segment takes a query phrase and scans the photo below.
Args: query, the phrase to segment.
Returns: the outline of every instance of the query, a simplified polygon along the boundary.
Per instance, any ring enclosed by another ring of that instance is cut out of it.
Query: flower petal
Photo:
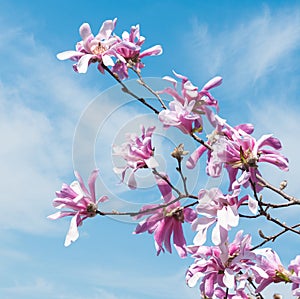
[[[69,230],[67,234],[65,239],[64,246],[68,246],[73,242],[74,242],[78,239],[79,235],[77,223],[79,222],[80,218],[80,216],[78,212],[74,217],[72,217],[70,224]]]

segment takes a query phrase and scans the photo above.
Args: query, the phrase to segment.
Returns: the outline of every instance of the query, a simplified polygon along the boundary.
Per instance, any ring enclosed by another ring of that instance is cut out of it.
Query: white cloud
[[[248,84],[253,85],[256,80],[276,69],[279,73],[283,67],[283,69],[294,67],[293,60],[289,59],[289,56],[300,47],[300,12],[299,8],[282,9],[277,12],[273,12],[265,5],[260,16],[254,16],[251,18],[243,20],[238,19],[238,23],[233,22],[225,28],[221,28],[216,32],[212,32],[208,26],[195,20],[193,28],[192,34],[187,37],[189,49],[193,58],[193,66],[205,71],[212,75],[221,73],[228,82],[231,89],[239,90],[245,88]]]
[[[0,134],[1,146],[0,150],[1,168],[1,201],[0,224],[2,229],[15,229],[30,232],[40,233],[55,227],[50,221],[45,218],[51,211],[51,200],[55,196],[54,192],[60,188],[61,182],[59,178],[72,174],[72,160],[71,153],[73,132],[81,111],[96,92],[84,87],[77,81],[70,79],[68,75],[72,72],[69,65],[68,70],[56,61],[55,54],[50,52],[34,40],[33,35],[12,26],[7,32],[3,31],[0,36],[0,44],[6,47],[0,47],[0,55],[7,58],[2,65],[2,71],[0,79]]]
[[[11,298],[11,296],[22,296],[22,298],[40,298],[40,296],[44,296],[46,295],[53,294],[54,293],[54,289],[52,284],[47,281],[44,278],[38,277],[31,282],[27,283],[21,282],[23,283],[16,282],[14,286],[6,287],[1,287],[0,290],[3,295],[5,299]]]

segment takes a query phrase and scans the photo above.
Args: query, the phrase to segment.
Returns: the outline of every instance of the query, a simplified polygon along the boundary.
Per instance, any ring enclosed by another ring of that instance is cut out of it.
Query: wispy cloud
[[[192,33],[188,37],[188,43],[193,59],[193,63],[197,65],[200,70],[204,70],[212,75],[221,73],[230,83],[231,88],[239,89],[243,88],[248,84],[253,84],[258,79],[274,70],[280,71],[281,67],[288,68],[294,68],[292,61],[288,56],[296,50],[300,48],[300,12],[299,8],[282,9],[278,11],[272,11],[264,5],[260,16],[255,15],[244,20],[239,19],[237,24],[235,21],[216,32],[212,32],[211,28],[197,20],[194,20]],[[287,65],[287,60],[291,63]]]
[[[65,67],[59,65],[55,58],[55,53],[52,53],[36,41],[31,33],[24,32],[21,27],[12,27],[7,32],[2,31],[0,35],[0,45],[0,55],[6,58],[6,63],[2,66],[0,81],[0,136],[2,145],[0,149],[1,169],[1,200],[0,224],[2,229],[15,229],[30,232],[40,233],[51,228],[50,223],[45,218],[51,208],[51,200],[61,183],[59,177],[67,176],[72,170],[71,148],[74,129],[82,109],[97,92],[83,86],[79,82],[69,78]]]

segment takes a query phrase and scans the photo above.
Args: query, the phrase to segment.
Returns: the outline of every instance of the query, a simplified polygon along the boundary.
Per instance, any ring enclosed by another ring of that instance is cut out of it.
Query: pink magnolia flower
[[[239,222],[239,215],[238,210],[242,203],[248,201],[249,210],[255,215],[257,211],[257,202],[249,196],[247,195],[238,200],[238,197],[241,191],[239,186],[236,186],[232,193],[224,195],[218,188],[212,188],[209,190],[200,190],[198,197],[199,203],[196,208],[197,213],[202,216],[195,219],[192,223],[192,229],[198,232],[197,233],[193,241],[195,245],[203,245],[206,241],[206,237],[208,228],[215,224],[215,226],[212,231],[212,241],[216,246],[226,241],[228,236],[228,232],[232,227],[236,227]]]
[[[90,63],[98,63],[98,68],[103,74],[104,70],[102,64],[102,63],[106,66],[113,66],[114,63],[111,57],[115,53],[110,49],[114,44],[118,42],[117,38],[111,35],[115,27],[117,19],[116,18],[113,20],[106,20],[102,25],[97,35],[95,37],[91,31],[90,25],[86,23],[82,24],[79,30],[82,40],[76,44],[76,50],[65,51],[58,54],[57,57],[59,60],[63,60],[70,59],[77,62],[73,67],[76,72],[82,73],[86,73]]]
[[[226,139],[231,139],[232,134],[224,125],[226,121],[215,115],[216,128],[208,137],[207,143],[213,150],[209,150],[205,145],[200,145],[190,156],[186,163],[187,168],[192,169],[196,166],[199,160],[206,151],[207,155],[207,161],[206,172],[208,176],[215,177],[220,177],[223,167],[223,160],[219,156],[221,152],[221,154],[225,151],[226,143]],[[249,124],[242,124],[233,128],[239,131],[241,130],[248,134],[252,133],[254,129],[253,125]]]
[[[297,255],[295,259],[291,261],[289,266],[288,267],[289,272],[290,270],[291,275],[289,276],[290,280],[292,283],[292,290],[293,296],[300,296],[300,255]]]
[[[125,176],[127,170],[131,168],[132,172],[128,180],[128,185],[130,189],[135,189],[137,185],[134,174],[138,169],[143,168],[157,168],[158,164],[154,157],[154,149],[151,140],[155,127],[150,127],[146,130],[142,125],[141,129],[143,134],[139,137],[135,134],[131,134],[127,135],[127,141],[120,146],[113,145],[114,155],[120,156],[127,162],[126,166],[121,168],[115,167],[114,171],[119,174],[120,172],[122,179],[123,183]]]
[[[209,92],[209,90],[221,84],[223,78],[219,77],[215,77],[206,84],[204,86],[201,91],[189,81],[187,77],[181,75],[174,72],[175,76],[182,80],[181,91],[181,95],[177,91],[177,81],[169,76],[165,76],[164,79],[172,83],[174,88],[167,87],[159,93],[166,93],[172,96],[174,100],[169,103],[169,109],[163,110],[159,113],[159,118],[166,128],[173,126],[178,127],[183,133],[188,134],[196,131],[200,133],[203,129],[202,115],[205,115],[212,124],[215,124],[213,112],[209,108],[209,106],[214,107],[218,110],[218,103]]]
[[[56,194],[57,198],[53,199],[53,206],[59,209],[66,209],[68,210],[63,210],[48,216],[47,218],[53,220],[64,217],[69,216],[73,216],[70,225],[69,230],[66,236],[64,245],[69,246],[73,242],[77,240],[79,236],[78,228],[83,222],[87,218],[96,216],[98,209],[98,204],[107,200],[107,196],[103,196],[96,200],[95,189],[95,182],[98,175],[98,170],[94,170],[91,174],[88,181],[89,191],[85,186],[81,177],[77,171],[75,174],[77,181],[72,182],[70,186],[63,183],[61,191],[57,191]]]
[[[279,140],[271,135],[263,135],[258,141],[250,135],[254,130],[252,124],[244,124],[234,127],[234,128],[227,124],[226,121],[215,115],[216,129],[209,137],[208,142],[211,146],[213,150],[208,152],[207,168],[206,169],[207,174],[213,177],[218,177],[221,173],[223,164],[228,171],[230,182],[229,190],[232,190],[232,184],[238,184],[247,187],[250,179],[256,186],[256,191],[260,191],[263,187],[258,184],[258,180],[256,175],[261,173],[258,171],[259,162],[267,162],[276,166],[285,171],[288,171],[288,159],[280,154],[281,144]],[[203,146],[199,146],[191,155],[187,162],[187,168],[193,168],[203,154],[208,149]],[[242,174],[238,179],[237,176],[240,169]]]
[[[126,30],[122,35],[122,39],[117,36],[118,42],[113,48],[116,54],[115,54],[118,59],[114,66],[113,65],[112,71],[117,74],[120,79],[128,78],[128,67],[134,68],[138,72],[145,66],[141,61],[141,59],[147,56],[154,56],[162,54],[162,47],[159,45],[154,46],[141,52],[141,47],[145,41],[144,37],[140,35],[140,29],[139,25],[131,27],[130,34]]]
[[[198,87],[194,86],[188,78],[173,71],[174,75],[178,78],[182,80],[181,89],[181,96],[177,91],[177,81],[171,77],[167,76],[163,78],[173,84],[174,88],[166,88],[159,93],[166,93],[172,96],[176,100],[183,104],[186,99],[189,103],[194,100],[197,104],[197,108],[198,108],[204,112],[203,107],[206,106],[210,106],[214,107],[218,110],[218,103],[216,99],[210,94],[209,90],[220,85],[222,82],[222,78],[218,76],[215,77],[206,83],[200,91],[198,91]]]
[[[276,252],[268,248],[266,249],[257,250],[255,251],[258,255],[258,266],[262,269],[267,273],[267,277],[263,277],[257,276],[255,281],[260,284],[256,289],[256,293],[260,292],[271,283],[290,282],[290,277],[291,273],[283,267],[279,257]]]
[[[260,173],[258,169],[258,163],[263,162],[270,163],[285,171],[288,171],[288,159],[282,155],[279,151],[281,148],[281,142],[270,134],[268,135],[264,135],[259,139],[257,140],[253,137],[242,130],[233,128],[226,124],[225,125],[227,129],[229,138],[223,141],[225,144],[225,150],[219,152],[218,155],[220,159],[224,164],[229,174],[230,182],[230,187],[235,182],[246,187],[249,185],[249,179],[255,184],[257,193],[261,190],[262,186],[258,184],[258,180],[256,175]],[[238,179],[236,178],[239,170],[241,170],[242,174]]]
[[[193,132],[193,131],[197,131],[202,130],[202,118],[200,115],[193,112],[193,109],[195,105],[195,101],[188,102],[187,99],[183,105],[178,101],[173,101],[169,103],[169,109],[163,110],[159,113],[159,119],[163,124],[165,129],[171,126],[179,128],[184,134],[189,134]]]
[[[245,291],[246,289],[247,280],[252,274],[259,275],[262,277],[267,277],[267,274],[261,269],[255,265],[256,259],[256,254],[251,251],[251,235],[242,236],[243,231],[239,231],[232,243],[225,242],[218,246],[214,246],[210,247],[206,246],[189,246],[188,248],[195,260],[193,264],[189,268],[186,274],[186,279],[187,283],[190,287],[194,287],[201,278],[200,287],[201,294],[207,298],[224,298],[224,293],[228,289],[228,298],[234,298],[234,295],[239,295],[235,298],[242,298],[248,299],[248,297]]]
[[[135,229],[134,234],[142,233],[147,231],[151,234],[154,234],[155,245],[158,256],[162,250],[164,253],[164,247],[168,252],[172,253],[171,241],[171,237],[173,234],[173,243],[180,257],[186,257],[187,253],[186,246],[186,242],[183,231],[182,224],[185,222],[191,223],[196,218],[196,214],[193,209],[181,207],[181,206],[178,200],[163,208],[154,209],[160,206],[158,205],[146,205],[139,211],[142,213],[134,218],[139,219],[146,215],[151,215],[139,223]],[[164,204],[172,202],[176,199],[169,184],[163,179],[157,176],[156,175],[157,184],[163,198]]]

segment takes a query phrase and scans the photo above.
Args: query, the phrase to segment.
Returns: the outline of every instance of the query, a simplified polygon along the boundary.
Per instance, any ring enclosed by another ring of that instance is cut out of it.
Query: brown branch
[[[207,149],[213,151],[213,150],[212,146],[207,143],[196,135],[194,134],[196,133],[190,133],[190,136],[199,143],[206,147]]]
[[[260,243],[252,248],[250,249],[253,250],[254,250],[262,246],[268,242],[272,241],[273,242],[280,236],[289,230],[287,229],[285,229],[276,234],[272,236],[270,236],[268,237],[263,235],[261,231],[260,233],[260,237],[261,235],[265,240]],[[297,224],[291,227],[292,228],[294,229],[300,226],[300,224]]]
[[[132,67],[130,67],[136,74],[137,75],[139,79],[138,78],[137,82],[144,87],[157,98],[160,103],[162,108],[164,109],[168,109],[167,108],[162,99],[158,93],[159,92],[154,91],[144,80],[139,71]]]
[[[156,175],[168,183],[168,184],[178,195],[179,196],[183,196],[183,195],[180,191],[180,190],[175,187],[165,175],[163,175],[160,173],[154,168],[153,167],[152,171],[154,175]]]
[[[264,187],[265,187],[273,191],[278,194],[282,197],[286,199],[291,202],[296,202],[294,203],[300,204],[300,200],[294,197],[289,195],[283,191],[279,188],[276,188],[276,187],[272,185],[268,182],[262,177],[260,175],[256,174],[257,179],[261,182],[258,182]]]
[[[122,87],[122,91],[130,95],[137,100],[150,109],[156,114],[159,114],[159,111],[148,103],[147,103],[145,99],[143,98],[138,97],[138,96],[128,89],[128,87],[121,81],[117,75],[112,72],[109,68],[102,63],[102,67],[119,83]]]
[[[184,198],[193,198],[193,199],[197,198],[196,196],[192,195],[183,195],[182,193],[182,196],[179,196],[173,200],[167,203],[159,205],[155,207],[147,209],[142,211],[134,212],[121,212],[117,211],[105,212],[99,210],[98,209],[96,213],[101,216],[130,216],[132,217],[145,214],[145,215],[150,212],[153,212],[160,209],[163,209],[179,201]],[[181,208],[185,208],[189,206],[185,206]]]

